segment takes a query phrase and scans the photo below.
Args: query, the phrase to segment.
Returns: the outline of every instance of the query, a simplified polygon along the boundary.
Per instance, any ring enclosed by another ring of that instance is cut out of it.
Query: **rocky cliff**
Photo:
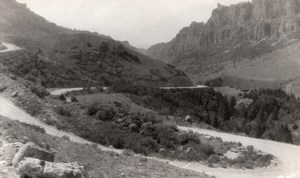
[[[157,59],[174,64],[179,68],[182,69],[194,78],[201,78],[203,74],[214,73],[225,66],[221,64],[227,60],[239,58],[252,58],[261,55],[274,49],[279,41],[297,38],[297,34],[300,30],[300,0],[252,0],[252,2],[243,2],[235,5],[225,6],[218,4],[216,9],[213,10],[212,14],[207,23],[200,23],[194,22],[188,27],[183,28],[170,42],[166,43],[157,44],[149,48],[146,54]],[[252,54],[248,53],[252,50]]]

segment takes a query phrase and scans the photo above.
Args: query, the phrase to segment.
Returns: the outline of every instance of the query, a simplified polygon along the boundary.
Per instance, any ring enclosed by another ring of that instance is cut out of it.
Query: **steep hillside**
[[[154,58],[177,65],[176,67],[186,72],[192,79],[195,82],[203,81],[209,78],[213,78],[219,75],[219,73],[229,66],[234,66],[242,59],[252,59],[277,50],[289,46],[291,42],[299,38],[300,20],[300,0],[254,0],[251,2],[245,2],[234,5],[226,6],[220,5],[213,11],[211,16],[207,23],[200,23],[194,22],[188,27],[183,28],[174,39],[167,43],[163,43],[155,45],[149,48],[146,54]]]
[[[58,26],[53,23],[48,22],[47,20],[31,11],[27,8],[26,4],[21,4],[13,0],[0,0],[0,29],[1,33],[0,36],[11,35],[25,35],[23,36],[32,35],[43,35],[63,33],[71,33],[68,29]]]
[[[21,77],[25,77],[31,81],[38,82],[48,87],[68,87],[94,85],[109,85],[119,80],[126,80],[133,83],[160,86],[189,86],[193,84],[190,80],[183,72],[179,71],[172,66],[152,59],[136,52],[132,49],[123,45],[119,42],[115,41],[109,37],[94,33],[70,30],[56,25],[37,15],[28,9],[26,5],[17,3],[15,0],[0,0],[0,40],[8,42],[23,48],[21,51],[5,53],[0,55],[0,63],[8,67],[11,72]]]

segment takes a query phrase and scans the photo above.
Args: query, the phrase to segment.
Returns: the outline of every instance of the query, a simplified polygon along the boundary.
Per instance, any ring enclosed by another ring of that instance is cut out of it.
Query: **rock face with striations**
[[[211,57],[216,53],[216,50],[223,50],[224,54],[235,49],[239,46],[244,45],[244,51],[256,51],[252,54],[260,55],[265,52],[269,52],[273,48],[272,43],[279,39],[288,38],[292,35],[294,39],[296,35],[300,30],[300,0],[252,0],[252,2],[244,2],[233,5],[225,6],[218,4],[217,8],[213,10],[212,14],[207,23],[198,23],[194,22],[188,27],[183,28],[170,42],[166,43],[157,44],[149,48],[146,54],[157,59],[174,64],[179,68],[183,70],[190,75],[203,75],[198,72],[206,69],[202,68],[208,68],[212,70],[210,66],[214,64],[210,63],[208,67],[205,63],[209,63],[210,58],[218,58],[218,64],[224,60],[222,55]],[[264,44],[263,51],[257,52],[261,47],[254,46],[262,42],[267,42]],[[235,58],[236,56],[226,57],[229,58]]]

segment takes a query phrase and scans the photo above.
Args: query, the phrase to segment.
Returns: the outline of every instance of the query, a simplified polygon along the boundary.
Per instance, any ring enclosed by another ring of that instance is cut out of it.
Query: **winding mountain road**
[[[198,133],[205,134],[217,137],[221,137],[224,141],[228,141],[241,142],[245,146],[250,145],[254,146],[254,148],[273,155],[277,158],[277,166],[273,165],[267,168],[261,168],[253,170],[239,170],[233,169],[213,168],[209,168],[200,164],[195,163],[187,164],[189,163],[183,164],[180,162],[171,162],[172,165],[196,171],[203,171],[210,175],[214,175],[221,178],[269,178],[300,178],[300,147],[295,145],[288,144],[266,140],[252,138],[224,133],[196,128],[182,127],[178,127],[182,130],[191,130]]]
[[[225,141],[229,141],[240,142],[244,145],[253,145],[257,149],[262,150],[262,151],[273,155],[277,157],[276,165],[273,165],[267,168],[261,168],[253,170],[248,170],[217,168],[210,168],[199,163],[193,162],[169,161],[168,160],[169,164],[173,165],[177,167],[191,170],[200,172],[204,172],[209,175],[213,175],[222,178],[296,178],[300,177],[300,147],[298,146],[282,143],[267,140],[263,140],[240,136],[230,134],[195,128],[183,127],[178,127],[182,130],[191,130],[195,132],[209,135],[214,136],[221,137]],[[46,124],[31,116],[11,102],[11,101],[0,95],[0,115],[1,115],[12,120],[16,120],[41,127],[45,129],[48,134],[55,136],[62,137],[65,135],[67,136],[74,142],[86,144],[92,144],[92,143],[73,134],[58,130],[55,128]],[[98,147],[104,150],[121,152],[121,150],[112,149],[99,145]],[[162,159],[156,158],[150,158],[161,161],[165,162],[167,161]]]
[[[20,50],[23,49],[13,44],[7,43],[2,42],[2,44],[8,49],[2,50],[0,50],[0,54],[1,53],[7,52]]]
[[[30,115],[23,110],[19,108],[13,103],[11,101],[0,95],[0,115],[12,120],[14,120],[22,122],[29,124],[38,126],[45,129],[46,133],[53,136],[64,137],[62,136],[67,136],[69,137],[71,141],[78,143],[85,144],[93,144],[93,143],[75,135],[75,134],[59,130],[54,127],[47,124]],[[99,148],[105,151],[114,151],[121,152],[121,150],[118,150],[109,148],[99,145],[98,146]]]

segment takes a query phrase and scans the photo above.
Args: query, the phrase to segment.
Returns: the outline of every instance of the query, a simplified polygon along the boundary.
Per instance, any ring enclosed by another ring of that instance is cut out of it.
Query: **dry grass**
[[[297,42],[285,48],[276,50],[272,53],[266,54],[254,59],[250,60],[242,60],[237,64],[236,68],[232,67],[225,70],[223,72],[227,77],[229,84],[236,87],[246,86],[247,87],[256,88],[260,87],[265,88],[277,88],[284,87],[288,84],[291,84],[289,91],[293,93],[297,96],[300,96],[300,84],[299,80],[300,74],[299,70],[300,62],[299,57],[300,53],[299,49],[300,45],[300,42]]]

